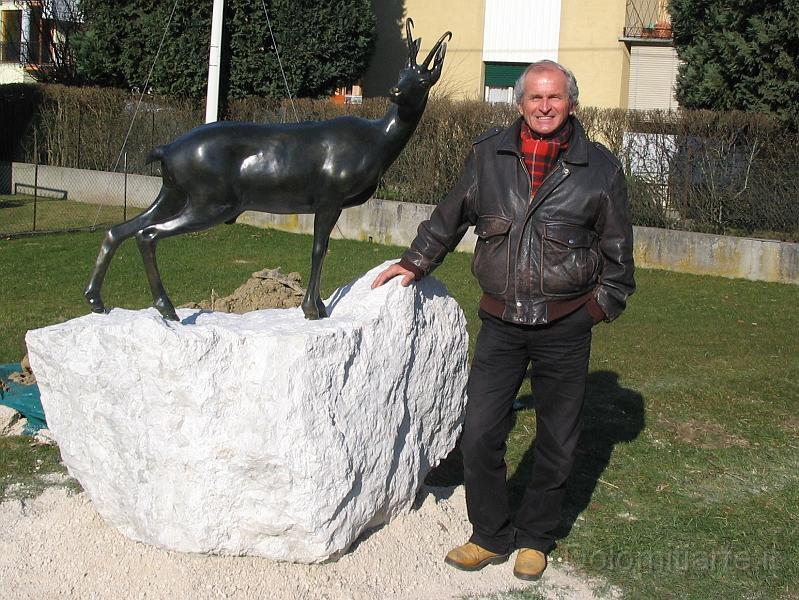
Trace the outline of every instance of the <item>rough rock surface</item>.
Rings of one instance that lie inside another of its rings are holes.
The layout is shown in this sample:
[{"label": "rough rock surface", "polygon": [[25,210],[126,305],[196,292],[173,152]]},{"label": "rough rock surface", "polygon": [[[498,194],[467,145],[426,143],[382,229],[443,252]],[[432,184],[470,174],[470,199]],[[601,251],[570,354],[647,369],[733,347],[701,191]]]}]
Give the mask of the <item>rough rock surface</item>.
[{"label": "rough rock surface", "polygon": [[39,445],[57,445],[56,441],[49,429],[45,428],[41,428],[34,434],[33,438],[35,443]]},{"label": "rough rock surface", "polygon": [[27,418],[22,417],[15,421],[11,426],[6,429],[5,436],[19,436],[24,435],[28,424]]},{"label": "rough rock surface", "polygon": [[0,404],[0,435],[11,435],[11,431],[15,429],[15,425],[20,421],[21,417],[20,413],[10,407]]},{"label": "rough rock surface", "polygon": [[468,343],[463,314],[442,284],[431,278],[405,289],[395,280],[376,290],[369,289],[381,266],[336,291],[326,303],[331,318],[307,322],[300,309],[262,310],[241,315],[178,310],[182,323],[167,322],[153,309],[137,311],[114,309],[107,315],[90,315],[27,333],[27,344],[49,425],[71,474],[79,480],[100,514],[130,538],[175,550],[254,555],[300,562],[318,562],[345,550],[364,529],[381,524],[408,510],[425,473],[447,455],[456,442],[464,409]]}]

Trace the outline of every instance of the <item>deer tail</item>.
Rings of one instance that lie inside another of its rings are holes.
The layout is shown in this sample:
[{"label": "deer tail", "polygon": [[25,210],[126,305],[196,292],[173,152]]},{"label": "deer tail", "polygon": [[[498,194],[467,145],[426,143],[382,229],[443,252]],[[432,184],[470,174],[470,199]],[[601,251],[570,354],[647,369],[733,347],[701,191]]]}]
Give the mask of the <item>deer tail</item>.
[{"label": "deer tail", "polygon": [[161,162],[164,154],[165,146],[158,146],[151,150],[148,154],[145,160],[145,164],[149,164],[156,161]]}]

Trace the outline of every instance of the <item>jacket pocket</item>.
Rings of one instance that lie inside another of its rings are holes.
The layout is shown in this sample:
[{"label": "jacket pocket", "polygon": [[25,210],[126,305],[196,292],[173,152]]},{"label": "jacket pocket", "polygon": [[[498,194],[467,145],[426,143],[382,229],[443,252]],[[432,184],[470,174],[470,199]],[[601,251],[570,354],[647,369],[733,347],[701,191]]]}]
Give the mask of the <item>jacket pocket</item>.
[{"label": "jacket pocket", "polygon": [[594,232],[580,226],[566,223],[547,223],[542,241],[541,276],[541,290],[544,295],[553,296],[571,296],[586,291],[592,287],[596,280],[599,264],[599,258],[597,250],[597,236]]},{"label": "jacket pocket", "polygon": [[503,294],[507,291],[509,276],[509,264],[510,249],[509,234],[512,223],[510,219],[498,216],[482,216],[478,220],[475,227],[475,232],[478,238],[472,262],[472,272],[477,279],[484,292],[497,295]]}]

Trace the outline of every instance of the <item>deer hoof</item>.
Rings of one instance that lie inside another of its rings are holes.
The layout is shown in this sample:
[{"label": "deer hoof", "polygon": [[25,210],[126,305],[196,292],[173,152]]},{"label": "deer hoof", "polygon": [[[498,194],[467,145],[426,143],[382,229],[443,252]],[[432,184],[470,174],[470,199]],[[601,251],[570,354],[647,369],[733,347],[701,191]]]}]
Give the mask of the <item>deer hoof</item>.
[{"label": "deer hoof", "polygon": [[166,303],[159,302],[154,305],[155,307],[163,317],[164,319],[179,322],[180,320],[176,313],[176,312],[171,302],[164,302]]},{"label": "deer hoof", "polygon": [[303,305],[303,311],[306,319],[311,320],[316,320],[328,317],[325,307],[321,300],[317,300],[313,305],[307,306]]},{"label": "deer hoof", "polygon": [[91,312],[99,314],[107,314],[108,310],[106,309],[102,300],[99,295],[91,294],[87,292],[84,295],[90,307]]},{"label": "deer hoof", "polygon": [[180,320],[175,311],[174,310],[170,312],[165,310],[159,310],[164,319],[172,321],[179,322]]}]

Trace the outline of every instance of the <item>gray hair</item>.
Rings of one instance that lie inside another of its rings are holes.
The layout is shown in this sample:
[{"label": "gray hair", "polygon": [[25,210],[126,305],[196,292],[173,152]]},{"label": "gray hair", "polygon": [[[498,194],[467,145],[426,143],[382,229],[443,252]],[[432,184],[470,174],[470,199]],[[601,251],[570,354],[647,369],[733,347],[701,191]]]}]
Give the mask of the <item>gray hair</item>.
[{"label": "gray hair", "polygon": [[570,70],[554,61],[548,60],[542,60],[530,64],[520,76],[517,80],[514,87],[514,94],[517,105],[521,104],[524,96],[524,81],[528,74],[534,71],[541,70],[557,70],[563,73],[566,78],[569,98],[573,106],[578,106],[579,90],[576,78]]}]

